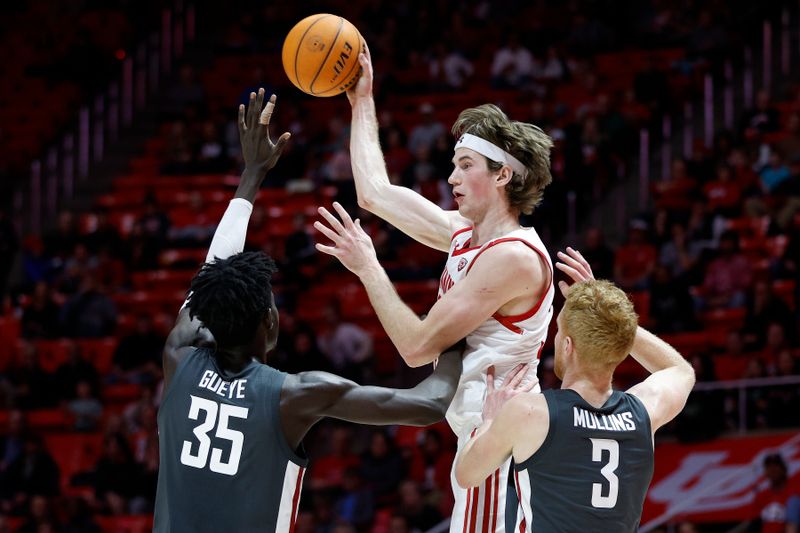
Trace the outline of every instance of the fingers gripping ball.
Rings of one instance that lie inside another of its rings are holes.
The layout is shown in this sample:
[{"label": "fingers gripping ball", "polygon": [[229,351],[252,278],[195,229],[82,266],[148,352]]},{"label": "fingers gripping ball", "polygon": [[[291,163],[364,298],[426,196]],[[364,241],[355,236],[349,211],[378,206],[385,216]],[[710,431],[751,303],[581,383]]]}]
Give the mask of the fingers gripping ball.
[{"label": "fingers gripping ball", "polygon": [[310,95],[323,97],[334,96],[344,92],[355,84],[361,72],[358,57],[362,50],[362,38],[356,27],[342,17],[329,14],[316,14],[303,19],[291,29],[284,42],[282,52],[282,62],[288,78],[296,87]]}]

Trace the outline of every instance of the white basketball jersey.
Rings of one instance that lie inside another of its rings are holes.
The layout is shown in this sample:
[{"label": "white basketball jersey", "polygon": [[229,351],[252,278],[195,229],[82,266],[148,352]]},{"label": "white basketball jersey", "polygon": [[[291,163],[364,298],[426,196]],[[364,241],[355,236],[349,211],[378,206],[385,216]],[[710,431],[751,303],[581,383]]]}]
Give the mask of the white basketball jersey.
[{"label": "white basketball jersey", "polygon": [[[481,424],[481,416],[486,390],[486,371],[491,365],[496,367],[496,386],[502,385],[507,373],[520,363],[527,363],[531,365],[527,380],[537,380],[536,371],[541,350],[545,342],[553,312],[552,306],[554,294],[552,261],[534,228],[521,228],[477,247],[470,247],[472,228],[465,228],[455,233],[452,238],[447,262],[440,280],[439,298],[467,275],[472,265],[485,250],[507,242],[523,242],[545,261],[549,269],[550,281],[546,292],[528,312],[513,316],[504,316],[496,313],[467,336],[462,375],[456,394],[447,412],[447,419],[455,434],[460,437]],[[536,255],[530,254],[530,261],[536,261]],[[539,391],[538,382],[534,390]]]}]

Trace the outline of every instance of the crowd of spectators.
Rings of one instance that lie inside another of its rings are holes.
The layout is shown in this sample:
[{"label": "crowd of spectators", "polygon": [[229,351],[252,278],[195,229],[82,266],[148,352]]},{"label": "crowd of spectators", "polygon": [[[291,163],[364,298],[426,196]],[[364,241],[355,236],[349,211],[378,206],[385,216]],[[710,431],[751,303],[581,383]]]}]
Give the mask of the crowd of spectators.
[{"label": "crowd of spectators", "polygon": [[[692,95],[695,72],[716,67],[721,54],[747,38],[747,22],[770,8],[743,2],[713,3],[696,9],[694,2],[626,2],[626,18],[617,2],[535,2],[506,7],[473,0],[456,9],[452,2],[435,2],[423,8],[408,2],[356,2],[341,13],[359,26],[371,48],[375,64],[381,140],[391,181],[415,189],[445,209],[453,206],[446,180],[451,170],[450,97],[488,92],[516,119],[537,123],[554,138],[553,182],[533,217],[528,218],[552,244],[564,234],[566,194],[576,191],[579,210],[601,200],[606,190],[628,173],[638,128]],[[18,237],[8,216],[0,212],[0,294],[4,315],[20,322],[12,365],[0,369],[0,406],[7,415],[7,428],[0,438],[0,533],[5,514],[23,523],[21,531],[99,532],[96,516],[151,513],[158,465],[156,414],[161,391],[160,350],[176,308],[131,312],[125,298],[139,289],[135,277],[162,268],[162,252],[174,248],[204,251],[219,218],[199,190],[192,190],[178,212],[152,193],[146,196],[124,229],[106,208],[94,211],[94,222],[87,231],[80,214],[64,210],[49,232]],[[778,107],[767,92],[759,94],[754,108],[743,115],[736,131],[720,132],[713,148],[696,147],[692,158],[673,162],[670,179],[654,188],[657,210],[630,220],[629,237],[620,247],[606,242],[601,228],[589,229],[581,245],[597,276],[612,279],[634,295],[648,295],[641,316],[654,331],[667,335],[704,331],[709,313],[742,310],[744,328],[729,328],[722,342],[689,353],[700,380],[798,375],[796,292],[778,292],[776,282],[797,281],[800,238],[800,98]],[[296,528],[296,532],[425,531],[449,515],[452,504],[448,475],[455,444],[445,425],[418,432],[403,428],[375,430],[324,422],[307,439],[312,460]],[[369,330],[344,318],[338,302],[320,302],[322,321],[304,322],[297,303],[314,279],[335,267],[315,253],[305,213],[293,214],[290,231],[278,241],[261,238],[270,234],[270,205],[255,206],[247,247],[266,249],[281,262],[281,277],[276,283],[283,332],[270,362],[285,371],[330,370],[360,381],[398,381],[377,371],[376,339]],[[156,172],[172,176],[235,173],[239,166],[238,135],[229,107],[209,92],[205,65],[186,63],[160,101]],[[345,112],[314,113],[297,94],[283,90],[275,129],[292,131],[292,141],[266,186],[304,193],[330,187],[351,212],[357,210],[350,167],[348,117]],[[283,34],[301,15],[291,4],[251,2],[233,15],[212,4],[198,10],[215,22],[220,38],[210,40],[221,57],[279,52]],[[74,471],[62,472],[49,433],[31,429],[31,412],[58,411],[72,432],[99,441],[93,460]],[[399,280],[438,277],[437,269],[397,251],[408,242],[393,228],[362,212],[363,225],[372,235],[380,257]],[[748,398],[748,428],[790,426],[800,406],[796,386],[754,391]],[[594,55],[634,47],[650,50],[681,48],[680,58],[665,64],[653,54],[623,88],[597,66]],[[736,428],[739,404],[723,394],[696,399],[702,406],[674,428],[679,433],[702,436],[699,419],[711,433]],[[115,338],[110,362],[101,373],[83,348],[82,340]],[[254,87],[280,88],[286,83],[270,77],[280,66],[256,67],[240,100]],[[43,365],[42,346],[63,342],[65,354],[56,366]],[[557,386],[547,350],[539,374],[544,388]],[[411,107],[392,107],[393,96],[416,96]],[[719,414],[720,428],[708,423],[710,408]],[[15,253],[22,263],[17,276],[11,276]]]}]

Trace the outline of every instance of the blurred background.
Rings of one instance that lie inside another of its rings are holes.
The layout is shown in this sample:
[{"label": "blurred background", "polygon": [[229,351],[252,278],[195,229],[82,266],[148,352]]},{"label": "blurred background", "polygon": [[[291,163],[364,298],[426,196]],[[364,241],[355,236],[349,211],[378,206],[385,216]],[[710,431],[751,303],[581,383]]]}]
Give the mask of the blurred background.
[{"label": "blurred background", "polygon": [[[679,532],[792,531],[790,498],[800,496],[800,358],[797,308],[800,229],[800,3],[709,0],[430,1],[275,2],[182,0],[26,0],[3,5],[0,21],[0,413],[0,532],[142,532],[150,529],[159,457],[155,415],[161,396],[161,347],[242,171],[235,120],[238,106],[258,86],[279,94],[273,132],[292,131],[287,150],[264,184],[250,222],[247,248],[265,250],[282,266],[275,284],[283,331],[269,364],[290,372],[323,368],[366,383],[408,387],[430,371],[406,369],[376,318],[358,279],[313,248],[315,209],[336,199],[356,213],[349,154],[350,108],[344,96],[327,99],[308,97],[289,85],[279,59],[283,38],[296,21],[317,11],[338,13],[357,25],[372,50],[381,140],[390,177],[450,209],[451,123],[463,108],[494,102],[513,118],[538,124],[554,138],[553,177],[542,205],[523,222],[535,225],[552,253],[569,244],[583,250],[598,277],[612,279],[631,295],[643,324],[676,346],[694,365],[699,381],[683,414],[657,435],[655,476],[645,505],[641,530]],[[445,531],[452,504],[448,475],[456,444],[448,427],[376,429],[324,421],[304,441],[312,461],[301,503],[296,533],[393,533]],[[360,216],[402,298],[421,314],[433,304],[444,258],[363,211]],[[644,371],[631,360],[619,368],[615,385],[622,389],[644,378]],[[542,387],[557,387],[549,344],[538,367]]]}]

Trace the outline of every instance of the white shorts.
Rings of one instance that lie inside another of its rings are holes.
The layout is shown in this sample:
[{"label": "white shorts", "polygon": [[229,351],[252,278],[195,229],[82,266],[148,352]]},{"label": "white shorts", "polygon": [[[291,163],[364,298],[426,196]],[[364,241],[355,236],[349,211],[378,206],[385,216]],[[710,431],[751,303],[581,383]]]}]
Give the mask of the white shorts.
[{"label": "white shorts", "polygon": [[[455,461],[451,473],[451,481],[455,502],[450,524],[450,533],[506,533],[505,519],[506,503],[506,495],[511,457],[500,468],[491,475],[479,486],[469,489],[463,489],[458,486],[455,477]],[[470,438],[468,433],[466,438],[459,438],[458,445],[459,452]]]}]

